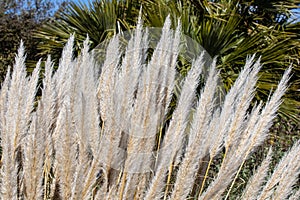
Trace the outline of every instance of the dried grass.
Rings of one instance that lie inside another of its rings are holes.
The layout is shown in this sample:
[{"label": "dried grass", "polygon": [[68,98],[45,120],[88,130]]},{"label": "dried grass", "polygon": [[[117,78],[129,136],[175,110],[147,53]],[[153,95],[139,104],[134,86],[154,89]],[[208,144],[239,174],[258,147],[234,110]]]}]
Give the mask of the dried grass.
[{"label": "dried grass", "polygon": [[[196,59],[182,84],[181,94],[171,118],[166,125],[166,120],[175,84],[177,56],[179,52],[180,28],[174,32],[170,30],[170,19],[168,18],[163,29],[162,37],[149,62],[145,62],[147,45],[147,32],[143,32],[141,20],[129,44],[124,57],[120,63],[119,39],[116,35],[109,44],[105,61],[98,78],[97,64],[86,40],[80,56],[74,60],[72,51],[75,36],[71,36],[63,51],[58,70],[54,72],[50,57],[46,61],[42,86],[37,86],[40,70],[40,61],[31,76],[26,77],[24,47],[21,43],[12,73],[8,72],[0,92],[0,124],[2,153],[1,164],[1,199],[148,199],[229,199],[232,186],[247,159],[268,137],[268,132],[286,90],[291,69],[287,70],[277,88],[265,105],[258,103],[250,108],[255,92],[255,87],[260,67],[259,60],[254,62],[254,56],[248,58],[240,76],[226,96],[222,105],[217,105],[216,100],[218,73],[215,62],[212,63],[205,85],[197,97],[196,92],[199,78],[203,72],[203,54]],[[252,177],[240,199],[299,199],[299,191],[293,189],[300,172],[300,142],[297,142],[278,164],[272,175],[268,176],[268,166],[271,160],[271,151]],[[211,183],[205,187],[212,161],[223,151],[225,152],[221,165]],[[42,87],[42,95],[38,102],[35,102],[37,87]],[[197,174],[200,168],[204,168],[204,174]],[[198,175],[202,177],[200,182],[195,182]]]}]

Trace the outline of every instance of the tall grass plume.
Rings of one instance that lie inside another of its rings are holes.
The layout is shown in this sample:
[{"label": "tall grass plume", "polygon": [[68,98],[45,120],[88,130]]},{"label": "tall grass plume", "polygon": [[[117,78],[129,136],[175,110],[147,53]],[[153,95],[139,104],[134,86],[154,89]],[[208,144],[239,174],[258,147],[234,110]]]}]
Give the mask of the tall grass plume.
[{"label": "tall grass plume", "polygon": [[[119,50],[120,35],[115,35],[106,49],[106,61],[99,67],[93,51],[89,51],[89,38],[85,40],[81,54],[75,59],[73,53],[74,35],[71,36],[63,51],[58,69],[55,71],[50,56],[44,64],[40,60],[31,75],[26,75],[25,50],[21,42],[13,69],[9,71],[1,87],[0,98],[1,168],[0,195],[3,200],[20,199],[155,199],[208,199],[226,199],[231,197],[232,188],[247,159],[267,138],[269,129],[286,92],[291,69],[286,70],[280,82],[265,104],[261,102],[253,103],[260,65],[260,61],[253,56],[248,57],[243,70],[221,104],[217,103],[217,97],[219,73],[216,66],[216,59],[212,62],[203,87],[199,90],[199,81],[206,70],[206,64],[202,53],[192,63],[191,68],[185,77],[181,79],[180,93],[173,111],[171,105],[178,74],[176,68],[180,45],[180,23],[175,31],[170,30],[171,22],[168,17],[163,28],[161,38],[150,59],[147,54],[148,42],[148,32],[144,30],[140,19],[124,54]],[[272,157],[271,150],[248,182],[244,190],[240,195],[240,199],[300,199],[300,192],[295,187],[300,171],[299,140],[276,166],[272,175],[268,169]],[[211,166],[217,157],[222,159],[217,170]],[[37,98],[36,93],[39,88],[43,94]],[[210,170],[215,170],[214,177],[209,177]],[[38,82],[42,72],[43,81]]]}]

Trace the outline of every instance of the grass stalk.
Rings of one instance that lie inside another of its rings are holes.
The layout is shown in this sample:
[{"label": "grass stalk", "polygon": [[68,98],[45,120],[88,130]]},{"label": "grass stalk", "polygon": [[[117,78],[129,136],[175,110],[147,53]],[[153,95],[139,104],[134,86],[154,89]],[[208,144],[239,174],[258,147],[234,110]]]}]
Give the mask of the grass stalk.
[{"label": "grass stalk", "polygon": [[169,195],[170,185],[171,187],[171,181],[173,169],[173,164],[172,162],[169,166],[169,168],[166,184],[166,188],[164,194],[164,200],[166,200],[168,195]]},{"label": "grass stalk", "polygon": [[206,170],[204,176],[203,180],[201,184],[200,190],[198,194],[198,198],[200,197],[204,189],[205,184],[206,180],[207,179],[211,164],[212,164],[213,158],[214,157],[210,157]]}]

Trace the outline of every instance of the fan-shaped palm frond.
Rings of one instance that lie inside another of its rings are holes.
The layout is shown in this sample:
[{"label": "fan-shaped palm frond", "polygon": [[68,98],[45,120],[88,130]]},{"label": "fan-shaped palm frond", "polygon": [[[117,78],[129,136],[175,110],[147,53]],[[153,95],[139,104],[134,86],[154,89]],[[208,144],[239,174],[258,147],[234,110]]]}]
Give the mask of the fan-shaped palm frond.
[{"label": "fan-shaped palm frond", "polygon": [[[37,33],[37,37],[42,38],[45,42],[40,45],[42,54],[55,53],[59,55],[70,34],[75,33],[76,40],[75,49],[79,52],[87,33],[91,39],[91,48],[108,38],[116,32],[133,28],[141,5],[142,7],[142,16],[146,26],[155,27],[162,27],[166,17],[170,15],[173,29],[177,24],[178,20],[182,21],[182,32],[197,42],[213,57],[218,56],[218,67],[221,71],[221,75],[224,82],[224,89],[229,90],[239,74],[248,54],[254,54],[261,59],[263,66],[257,86],[258,90],[257,100],[267,100],[269,92],[278,82],[281,74],[292,63],[294,74],[290,89],[285,96],[285,100],[280,110],[281,115],[289,116],[295,119],[300,107],[299,96],[299,49],[300,43],[299,37],[300,23],[296,24],[289,21],[292,9],[296,8],[300,1],[294,0],[284,1],[280,0],[266,1],[258,0],[254,1],[242,0],[219,0],[215,1],[205,0],[201,1],[195,0],[144,0],[140,1],[130,0],[113,1],[105,0],[98,0],[88,5],[71,3],[66,12],[59,15],[58,20],[47,25]],[[183,67],[181,72],[186,74],[187,67]]]},{"label": "fan-shaped palm frond", "polygon": [[74,33],[76,38],[75,49],[75,56],[79,53],[86,36],[89,35],[91,48],[93,48],[106,39],[111,37],[118,31],[131,29],[135,23],[138,12],[136,8],[136,1],[99,0],[91,2],[87,5],[83,3],[75,3],[71,2],[65,11],[58,13],[56,20],[47,24],[34,35],[42,41],[39,47],[42,55],[49,54],[55,54],[57,59],[59,57],[63,47],[66,43],[69,37]]},{"label": "fan-shaped palm frond", "polygon": [[269,93],[280,80],[280,75],[288,67],[292,64],[294,74],[289,92],[285,95],[285,99],[280,110],[281,115],[290,117],[297,121],[298,117],[300,104],[299,99],[299,63],[299,49],[300,45],[299,34],[300,26],[287,20],[291,14],[291,9],[297,8],[297,1],[239,1],[210,1],[206,0],[202,1],[193,0],[187,1],[176,1],[151,0],[145,1],[147,6],[144,10],[144,16],[145,20],[148,25],[161,26],[164,18],[170,13],[173,20],[173,25],[179,19],[181,20],[183,32],[199,43],[212,57],[218,56],[218,67],[221,71],[225,89],[228,91],[237,77],[248,54],[255,54],[262,59],[263,66],[257,86],[258,94],[255,99],[267,101]]}]

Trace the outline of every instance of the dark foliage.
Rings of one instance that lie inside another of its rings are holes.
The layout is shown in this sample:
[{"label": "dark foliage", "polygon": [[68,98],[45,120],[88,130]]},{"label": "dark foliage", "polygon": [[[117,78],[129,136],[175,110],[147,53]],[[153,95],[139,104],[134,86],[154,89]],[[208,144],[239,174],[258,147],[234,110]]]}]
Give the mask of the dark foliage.
[{"label": "dark foliage", "polygon": [[57,9],[61,9],[65,6],[66,2],[59,1],[43,0],[2,0],[0,3],[0,82],[2,82],[7,70],[8,66],[12,66],[16,52],[21,40],[23,40],[26,46],[27,58],[28,62],[32,63],[37,60],[37,48],[38,40],[33,37],[33,32],[43,24],[52,20]]}]

